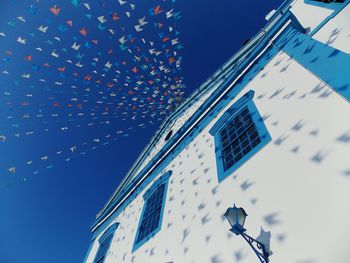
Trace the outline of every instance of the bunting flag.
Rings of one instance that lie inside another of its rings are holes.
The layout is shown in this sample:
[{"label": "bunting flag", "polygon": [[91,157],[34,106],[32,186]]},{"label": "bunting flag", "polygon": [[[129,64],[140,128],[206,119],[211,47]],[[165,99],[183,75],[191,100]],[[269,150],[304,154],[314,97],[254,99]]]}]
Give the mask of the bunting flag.
[{"label": "bunting flag", "polygon": [[[0,163],[0,174],[15,176],[21,182],[26,181],[29,174],[37,174],[40,170],[53,168],[60,155],[63,161],[70,161],[73,155],[84,155],[89,151],[108,144],[140,128],[145,128],[162,120],[181,102],[184,96],[184,85],[181,70],[182,58],[180,54],[183,47],[176,24],[182,14],[174,9],[174,0],[138,1],[134,0],[102,1],[81,1],[77,0],[65,1],[7,1],[1,11],[0,30],[0,104],[1,108],[0,145],[2,154],[9,151],[9,148],[24,147],[29,140],[44,140],[50,134],[62,133],[69,145],[50,154],[44,151],[39,155],[40,149],[26,149],[27,158],[26,162],[10,158],[11,154]],[[72,144],[71,140],[75,139],[78,130],[81,139]],[[89,132],[90,128],[94,130],[94,136]]]}]

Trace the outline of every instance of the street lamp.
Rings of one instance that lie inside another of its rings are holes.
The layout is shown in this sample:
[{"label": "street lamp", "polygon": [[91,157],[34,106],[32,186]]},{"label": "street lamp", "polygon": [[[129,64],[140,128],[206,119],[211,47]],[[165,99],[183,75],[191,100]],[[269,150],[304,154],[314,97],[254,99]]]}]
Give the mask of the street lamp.
[{"label": "street lamp", "polygon": [[237,208],[234,203],[234,206],[227,209],[224,215],[228,221],[230,223],[231,227],[230,231],[235,234],[237,235],[241,235],[247,242],[253,250],[259,259],[261,263],[268,263],[269,261],[268,256],[269,258],[269,254],[266,250],[265,245],[245,233],[247,231],[244,227],[245,220],[247,216],[247,214],[243,208]]}]

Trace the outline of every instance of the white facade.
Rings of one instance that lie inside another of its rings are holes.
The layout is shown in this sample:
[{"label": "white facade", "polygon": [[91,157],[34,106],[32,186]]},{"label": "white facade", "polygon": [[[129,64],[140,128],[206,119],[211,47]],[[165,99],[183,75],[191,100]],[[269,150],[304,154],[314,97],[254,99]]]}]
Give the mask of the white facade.
[{"label": "white facade", "polygon": [[[92,228],[94,236],[85,261],[93,263],[100,244],[99,239],[106,229],[115,222],[120,223],[115,231],[104,262],[177,263],[190,263],[259,262],[255,254],[242,237],[230,233],[228,223],[223,216],[227,208],[235,204],[244,208],[248,214],[245,226],[250,235],[257,237],[262,229],[271,234],[270,247],[273,253],[270,257],[270,262],[317,263],[350,263],[350,251],[347,244],[350,239],[350,211],[348,203],[350,199],[350,111],[349,96],[331,86],[327,73],[319,75],[282,48],[276,51],[250,80],[237,81],[242,77],[252,73],[254,65],[258,65],[268,48],[276,49],[274,42],[286,27],[282,25],[270,38],[270,42],[263,46],[244,68],[231,79],[228,75],[234,71],[230,65],[234,58],[225,65],[224,70],[216,73],[221,80],[209,80],[171,117],[166,121],[105,207],[99,214]],[[232,173],[219,182],[214,138],[209,132],[225,112],[250,90],[256,91],[253,100],[272,139],[267,144]],[[350,56],[350,2],[328,4],[305,0],[297,0],[290,3],[292,12],[307,31],[305,35],[342,52],[340,56]],[[166,192],[160,231],[134,251],[133,248],[145,201],[143,195],[159,177],[168,171],[172,171]],[[227,91],[225,98],[218,97],[207,107],[199,107],[214,96],[215,90],[221,87],[223,96]],[[350,64],[344,64],[339,73],[350,75]],[[163,140],[170,129],[174,136],[168,141]],[[225,102],[220,110],[216,103]],[[198,114],[191,125],[190,117]],[[244,61],[248,56],[238,54]],[[224,85],[224,74],[229,83]],[[284,6],[278,12],[287,10]]]}]

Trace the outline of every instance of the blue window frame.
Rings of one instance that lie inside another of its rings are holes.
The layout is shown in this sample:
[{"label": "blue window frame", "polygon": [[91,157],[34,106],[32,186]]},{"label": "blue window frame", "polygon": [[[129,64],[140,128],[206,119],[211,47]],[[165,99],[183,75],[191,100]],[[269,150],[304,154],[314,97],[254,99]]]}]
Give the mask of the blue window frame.
[{"label": "blue window frame", "polygon": [[135,239],[133,250],[134,251],[141,246],[156,234],[161,228],[165,202],[166,198],[166,193],[168,184],[168,180],[172,173],[170,170],[157,179],[152,185],[145,193],[143,196],[145,203],[143,209]]},{"label": "blue window frame", "polygon": [[219,182],[221,181],[231,174],[250,158],[271,140],[271,137],[253,101],[254,91],[251,90],[240,98],[236,103],[232,105],[214,125],[209,132],[214,136],[218,178]]},{"label": "blue window frame", "polygon": [[311,0],[314,1],[321,2],[329,4],[332,3],[343,3],[346,1],[344,0]]},{"label": "blue window frame", "polygon": [[114,223],[109,227],[99,239],[99,247],[94,260],[94,263],[103,263],[110,247],[115,231],[117,228],[119,224],[120,223]]}]

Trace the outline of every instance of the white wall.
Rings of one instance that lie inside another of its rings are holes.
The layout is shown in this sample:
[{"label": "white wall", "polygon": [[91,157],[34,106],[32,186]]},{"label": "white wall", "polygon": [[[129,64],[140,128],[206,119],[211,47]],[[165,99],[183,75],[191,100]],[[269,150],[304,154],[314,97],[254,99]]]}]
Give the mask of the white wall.
[{"label": "white wall", "polygon": [[311,31],[317,27],[322,21],[330,15],[332,14],[333,10],[329,9],[330,8],[325,8],[318,6],[320,3],[316,1],[308,0],[295,0],[292,4],[291,10],[294,15],[296,16],[303,27],[310,30]]},{"label": "white wall", "polygon": [[[210,89],[203,94],[198,101],[193,101],[189,107],[184,110],[180,117],[173,122],[168,125],[168,129],[173,131],[173,136],[197,110],[211,94],[215,89],[217,87],[224,81],[220,80]],[[156,155],[163,147],[166,143],[165,138],[167,134],[168,133],[164,133],[155,146],[150,152],[138,169],[135,170],[134,176],[135,176],[147,165],[149,161],[153,159]]]},{"label": "white wall", "polygon": [[344,51],[342,52],[350,53],[350,5],[347,5],[339,14],[322,27],[322,29],[314,35],[314,38],[335,48]]}]

